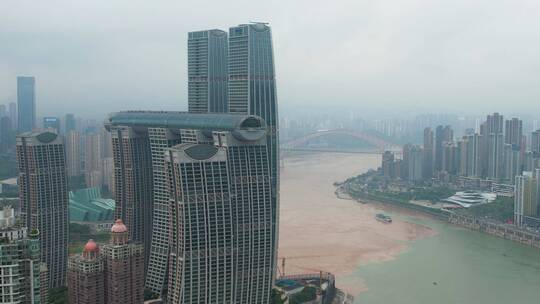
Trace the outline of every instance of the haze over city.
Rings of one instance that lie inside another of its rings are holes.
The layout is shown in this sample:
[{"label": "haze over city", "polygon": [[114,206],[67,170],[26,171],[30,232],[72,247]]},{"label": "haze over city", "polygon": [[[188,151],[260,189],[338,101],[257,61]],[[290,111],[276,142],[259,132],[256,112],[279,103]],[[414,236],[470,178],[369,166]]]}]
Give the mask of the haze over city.
[{"label": "haze over city", "polygon": [[91,2],[0,0],[0,303],[68,304],[374,304],[385,303],[408,304],[532,304],[540,299],[540,71],[540,2],[524,0],[458,0],[244,1],[96,0]]},{"label": "haze over city", "polygon": [[84,3],[61,0],[49,1],[5,1],[0,2],[0,103],[16,102],[15,77],[19,75],[33,75],[37,81],[38,116],[75,112],[99,119],[109,112],[125,109],[187,110],[186,32],[210,28],[223,28],[250,20],[268,22],[273,25],[278,91],[282,113],[308,106],[323,111],[330,106],[372,113],[428,112],[485,113],[484,109],[522,113],[540,109],[540,62],[537,55],[540,49],[540,2],[527,0],[499,1],[438,1],[418,0],[396,1],[271,1],[263,3],[250,1],[160,1],[159,5],[149,1],[93,1]]}]

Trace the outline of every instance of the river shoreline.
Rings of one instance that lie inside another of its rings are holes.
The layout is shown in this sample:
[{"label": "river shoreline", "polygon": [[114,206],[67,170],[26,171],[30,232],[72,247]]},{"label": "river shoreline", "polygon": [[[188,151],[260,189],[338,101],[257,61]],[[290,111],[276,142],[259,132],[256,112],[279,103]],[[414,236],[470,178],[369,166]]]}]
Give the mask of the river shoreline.
[{"label": "river shoreline", "polygon": [[281,173],[281,189],[279,263],[280,268],[283,258],[286,258],[285,275],[311,272],[326,271],[336,275],[338,287],[352,294],[357,294],[368,289],[364,282],[360,281],[343,280],[363,265],[391,261],[407,250],[410,241],[418,240],[436,235],[436,231],[428,227],[399,219],[394,220],[393,224],[386,224],[376,221],[375,216],[387,207],[358,204],[351,200],[341,200],[336,197],[333,183],[337,180],[344,180],[350,176],[364,172],[375,167],[380,161],[380,155],[364,155],[360,158],[356,155],[337,155],[326,153],[288,157]]},{"label": "river shoreline", "polygon": [[446,212],[431,210],[433,208],[424,207],[413,204],[398,202],[394,202],[387,198],[381,198],[367,194],[363,197],[356,193],[359,197],[355,197],[350,193],[346,189],[343,185],[339,185],[336,190],[336,196],[340,198],[344,198],[344,194],[354,201],[365,204],[378,204],[387,205],[402,211],[409,210],[415,213],[422,213],[426,216],[461,227],[466,228],[473,231],[477,231],[515,242],[535,248],[540,249],[540,235],[513,226],[495,222],[470,216],[459,215],[451,212]]}]

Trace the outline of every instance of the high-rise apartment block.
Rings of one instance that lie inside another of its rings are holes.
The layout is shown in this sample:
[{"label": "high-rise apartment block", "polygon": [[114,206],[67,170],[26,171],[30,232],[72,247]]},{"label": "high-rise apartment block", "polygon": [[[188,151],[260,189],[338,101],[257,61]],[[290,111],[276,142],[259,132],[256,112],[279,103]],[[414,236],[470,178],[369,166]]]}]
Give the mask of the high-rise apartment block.
[{"label": "high-rise apartment block", "polygon": [[538,168],[534,175],[533,172],[523,172],[523,175],[517,176],[515,180],[514,214],[514,223],[518,226],[526,225],[528,218],[537,218],[538,214],[538,204],[540,185],[538,180],[540,171]]},{"label": "high-rise apartment block", "polygon": [[[107,126],[113,135],[113,145],[117,146],[116,137],[125,135],[140,142],[138,153],[149,153],[152,172],[145,179],[154,187],[146,191],[154,194],[153,235],[147,273],[146,286],[158,294],[162,292],[163,284],[167,283],[168,297],[173,303],[198,303],[199,299],[222,301],[235,301],[239,303],[267,303],[273,280],[276,249],[274,243],[276,226],[271,196],[272,190],[270,163],[266,146],[267,127],[263,119],[253,115],[223,114],[197,114],[177,112],[124,112],[111,115]],[[118,159],[128,160],[133,157],[132,152],[115,148],[115,170],[119,173]],[[132,188],[132,181],[124,178],[122,174],[116,174],[116,183],[124,183],[123,188],[116,186],[116,191]],[[148,160],[133,162],[130,171],[144,171]],[[136,227],[141,219],[120,211],[119,216],[131,217]],[[124,142],[130,141],[125,137]]]},{"label": "high-rise apartment block", "polygon": [[443,158],[444,142],[453,142],[453,131],[449,125],[445,126],[439,125],[441,126],[437,126],[435,133],[435,164],[434,166],[436,171],[440,171],[443,170]]},{"label": "high-rise apartment block", "polygon": [[118,219],[111,229],[111,237],[109,243],[101,247],[105,265],[105,289],[106,303],[111,304],[115,303],[140,304],[144,303],[144,249],[142,245],[136,242],[131,242],[129,238],[128,228],[123,224],[122,220]]},{"label": "high-rise apartment block", "polygon": [[422,168],[423,172],[423,176],[425,179],[429,179],[433,177],[434,169],[434,134],[432,129],[428,127],[424,129],[423,144],[423,163]]},{"label": "high-rise apartment block", "polygon": [[129,241],[128,231],[122,220],[118,219],[111,229],[111,237],[109,243],[100,248],[95,241],[89,240],[85,246],[82,254],[70,257],[68,271],[69,303],[74,304],[113,304],[118,303],[139,304],[144,302],[144,283],[143,246]]},{"label": "high-rise apartment block", "polygon": [[14,147],[15,137],[15,133],[12,128],[12,123],[9,117],[5,116],[4,117],[0,117],[0,153],[5,153],[10,150]]},{"label": "high-rise apartment block", "polygon": [[105,304],[105,288],[104,263],[97,243],[93,240],[89,240],[85,246],[81,255],[74,255],[69,258],[68,267],[68,296],[70,304]]},{"label": "high-rise apartment block", "polygon": [[510,120],[505,120],[505,129],[504,142],[515,147],[514,149],[520,150],[524,146],[523,129],[523,121],[517,118],[513,118]]},{"label": "high-rise apartment block", "polygon": [[17,77],[17,88],[18,120],[18,132],[26,132],[31,131],[35,128],[36,120],[36,106],[35,83],[35,77]]},{"label": "high-rise apartment block", "polygon": [[540,157],[540,130],[536,130],[532,132],[531,137],[531,143],[530,152],[531,150],[534,154],[535,155]]},{"label": "high-rise apartment block", "polygon": [[66,147],[66,163],[68,175],[69,177],[80,176],[81,174],[81,142],[80,133],[72,130],[66,133],[65,137]]},{"label": "high-rise apartment block", "polygon": [[474,177],[481,177],[481,159],[482,155],[480,153],[481,150],[480,146],[482,142],[482,137],[478,134],[471,134],[463,137],[462,141],[458,142],[459,164],[459,175],[463,176]]},{"label": "high-rise apartment block", "polygon": [[18,125],[17,122],[17,104],[13,102],[12,102],[10,103],[9,104],[9,117],[11,121],[12,125],[12,129],[16,130]]},{"label": "high-rise apartment block", "polygon": [[102,142],[100,133],[90,133],[85,135],[85,179],[87,187],[101,187],[102,183],[101,159],[101,146]]},{"label": "high-rise apartment block", "polygon": [[21,215],[21,224],[31,231],[35,229],[40,233],[39,241],[40,245],[41,261],[45,263],[48,269],[49,277],[48,288],[64,286],[67,266],[68,232],[68,192],[64,145],[63,138],[52,132],[46,131],[36,131],[20,134],[17,138],[17,158],[19,174],[19,192]]},{"label": "high-rise apartment block", "polygon": [[47,286],[43,286],[42,283],[47,283],[41,279],[47,275],[45,266],[41,264],[40,259],[39,234],[36,229],[28,233],[26,227],[20,227],[16,224],[15,219],[14,210],[10,207],[3,207],[0,211],[0,303],[14,303],[43,304],[47,303]]},{"label": "high-rise apartment block", "polygon": [[387,178],[391,178],[394,174],[393,170],[394,160],[394,153],[393,153],[389,151],[385,151],[382,156],[382,168],[383,176]]}]

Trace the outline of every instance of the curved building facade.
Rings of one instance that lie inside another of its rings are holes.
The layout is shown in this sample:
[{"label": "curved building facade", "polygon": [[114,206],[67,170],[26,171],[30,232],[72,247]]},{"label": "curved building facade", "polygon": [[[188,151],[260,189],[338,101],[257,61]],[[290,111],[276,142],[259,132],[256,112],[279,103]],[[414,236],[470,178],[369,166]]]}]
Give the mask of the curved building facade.
[{"label": "curved building facade", "polygon": [[[105,126],[112,132],[135,132],[149,145],[137,151],[151,154],[153,180],[144,179],[152,184],[153,202],[153,219],[151,232],[142,217],[136,217],[125,208],[118,209],[118,216],[133,222],[135,226],[144,226],[147,233],[151,233],[151,251],[147,263],[146,287],[171,303],[265,303],[269,300],[274,270],[274,260],[277,248],[275,244],[275,212],[272,199],[273,187],[267,145],[267,125],[262,118],[252,115],[226,114],[199,114],[180,112],[122,112],[111,115]],[[127,189],[136,189],[134,181],[118,173],[116,184],[121,184]],[[115,163],[121,164],[128,155],[124,149],[117,148],[115,154]],[[146,162],[131,162],[135,166],[146,166]]]}]

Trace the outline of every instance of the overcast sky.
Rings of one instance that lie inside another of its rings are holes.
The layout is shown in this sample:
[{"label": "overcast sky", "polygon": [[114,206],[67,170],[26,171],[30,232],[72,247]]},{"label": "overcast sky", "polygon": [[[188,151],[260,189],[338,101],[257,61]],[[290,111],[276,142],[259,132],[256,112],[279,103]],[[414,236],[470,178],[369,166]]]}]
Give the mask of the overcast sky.
[{"label": "overcast sky", "polygon": [[183,110],[187,109],[186,50],[187,31],[216,28],[227,29],[231,26],[250,21],[269,21],[273,29],[279,102],[282,109],[327,105],[348,109],[435,111],[514,111],[523,112],[540,111],[540,0],[360,0],[340,1],[292,0],[276,1],[98,0],[86,1],[64,0],[0,0],[0,104],[16,100],[16,75],[34,75],[37,82],[38,115],[62,115],[69,112],[98,118],[108,112],[125,109],[152,109]]}]

